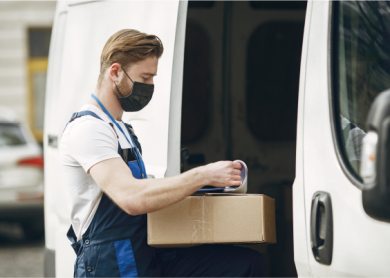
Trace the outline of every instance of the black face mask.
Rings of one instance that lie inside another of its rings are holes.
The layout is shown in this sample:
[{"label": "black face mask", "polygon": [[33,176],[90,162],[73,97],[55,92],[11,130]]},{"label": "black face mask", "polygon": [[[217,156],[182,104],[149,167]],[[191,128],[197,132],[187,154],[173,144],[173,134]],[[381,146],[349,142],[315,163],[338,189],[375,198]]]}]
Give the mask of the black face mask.
[{"label": "black face mask", "polygon": [[[138,82],[133,82],[129,75],[125,72],[123,68],[122,69],[133,84],[133,88],[129,95],[125,97],[120,97],[119,100],[124,111],[129,112],[136,112],[142,110],[150,101],[153,95],[154,89],[154,84],[146,84]],[[122,96],[122,94],[119,90],[115,82],[114,83],[119,94]]]}]

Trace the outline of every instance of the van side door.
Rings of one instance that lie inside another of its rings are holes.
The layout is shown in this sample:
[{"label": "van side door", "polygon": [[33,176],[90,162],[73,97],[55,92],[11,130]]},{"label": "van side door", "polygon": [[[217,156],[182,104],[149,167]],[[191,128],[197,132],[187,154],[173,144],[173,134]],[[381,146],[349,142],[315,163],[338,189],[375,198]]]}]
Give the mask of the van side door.
[{"label": "van side door", "polygon": [[[388,257],[390,225],[373,219],[365,213],[362,203],[362,182],[360,171],[362,140],[366,134],[366,119],[372,102],[379,93],[390,87],[390,27],[387,23],[390,19],[390,4],[386,2],[357,1],[353,2],[334,2],[312,1],[308,7],[311,14],[306,23],[310,25],[306,57],[305,76],[301,76],[304,94],[303,129],[303,155],[304,199],[306,230],[306,244],[311,276],[389,276]],[[307,275],[298,268],[298,273],[303,276]]]},{"label": "van side door", "polygon": [[[139,112],[125,114],[122,119],[132,125],[142,145],[144,159],[148,176],[158,178],[174,175],[180,173],[180,137],[182,74],[183,68],[185,25],[187,8],[187,1],[84,1],[80,0],[60,3],[67,15],[65,25],[59,32],[63,32],[62,57],[50,57],[49,79],[54,77],[56,88],[49,93],[58,95],[54,97],[50,96],[46,105],[46,117],[56,114],[52,122],[47,121],[48,132],[44,136],[56,135],[59,143],[62,132],[72,113],[79,110],[86,102],[96,86],[99,74],[101,52],[107,40],[116,32],[122,29],[135,29],[145,33],[158,35],[164,46],[164,52],[159,61],[158,75],[155,79],[155,90],[153,98],[146,108]],[[56,225],[45,225],[51,238],[51,247],[55,247],[56,269],[56,276],[72,276],[75,255],[66,236],[67,231],[70,225],[70,215],[66,201],[65,186],[57,172],[49,172],[51,165],[58,165],[58,149],[51,147],[50,155],[46,156],[46,171],[50,178],[46,180],[46,203],[50,204],[50,211],[45,212]],[[54,24],[58,24],[61,19],[58,12]],[[45,140],[45,149],[49,146],[50,138]],[[56,132],[51,126],[58,127]],[[61,73],[56,78],[56,72]]]}]

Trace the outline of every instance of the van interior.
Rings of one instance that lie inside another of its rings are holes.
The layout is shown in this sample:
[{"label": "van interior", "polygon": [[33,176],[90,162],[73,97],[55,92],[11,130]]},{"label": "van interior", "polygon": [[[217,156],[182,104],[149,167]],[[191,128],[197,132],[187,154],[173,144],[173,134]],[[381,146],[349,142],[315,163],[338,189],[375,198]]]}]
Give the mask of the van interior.
[{"label": "van interior", "polygon": [[292,192],[295,173],[296,130],[300,63],[306,7],[306,1],[190,1],[188,7],[185,47],[181,137],[181,148],[189,148],[189,158],[183,163],[182,171],[220,160],[242,160],[248,165],[248,193],[265,194],[275,199],[276,210],[277,244],[246,246],[257,250],[263,255],[267,266],[267,276],[280,277],[297,277],[293,254]]}]

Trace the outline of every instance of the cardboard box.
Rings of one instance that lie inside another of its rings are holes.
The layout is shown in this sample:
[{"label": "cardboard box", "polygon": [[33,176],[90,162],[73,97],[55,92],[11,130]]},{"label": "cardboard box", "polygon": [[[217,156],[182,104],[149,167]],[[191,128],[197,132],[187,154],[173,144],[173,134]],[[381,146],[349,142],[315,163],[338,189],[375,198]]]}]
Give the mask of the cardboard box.
[{"label": "cardboard box", "polygon": [[153,213],[149,213],[147,218],[148,228],[148,245],[155,247],[184,247],[202,244],[244,244],[267,243],[276,243],[275,210],[275,200],[264,195],[250,194],[208,194],[204,196],[190,196],[178,203]]}]

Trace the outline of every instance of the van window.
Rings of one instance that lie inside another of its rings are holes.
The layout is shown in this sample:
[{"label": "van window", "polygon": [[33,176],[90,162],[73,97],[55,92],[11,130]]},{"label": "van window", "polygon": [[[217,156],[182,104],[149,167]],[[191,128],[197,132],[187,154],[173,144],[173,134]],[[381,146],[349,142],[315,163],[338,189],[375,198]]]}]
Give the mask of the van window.
[{"label": "van window", "polygon": [[51,35],[51,28],[30,28],[28,31],[29,45],[28,74],[28,81],[29,89],[27,102],[29,105],[29,113],[28,122],[36,140],[42,143],[43,139],[44,109],[46,85],[46,78],[48,63],[48,57]]},{"label": "van window", "polygon": [[28,33],[29,41],[29,49],[30,57],[47,57],[49,53],[49,49],[51,36],[51,28],[31,28]]},{"label": "van window", "polygon": [[209,111],[210,107],[211,83],[211,65],[210,61],[211,55],[211,50],[209,36],[197,23],[188,22],[186,30],[183,85],[182,106],[182,111],[181,142],[184,144],[192,143],[201,138],[208,128],[208,124],[212,121]]},{"label": "van window", "polygon": [[361,156],[362,140],[366,133],[365,123],[372,102],[379,93],[390,87],[390,3],[385,1],[381,2],[347,2],[334,2],[335,20],[333,31],[333,54],[334,116],[339,146],[344,162],[354,176],[361,180],[359,173]]},{"label": "van window", "polygon": [[307,2],[308,1],[250,1],[249,3],[253,9],[261,9],[280,10],[306,10]]},{"label": "van window", "polygon": [[202,8],[212,8],[214,6],[215,2],[216,1],[200,1],[196,0],[196,1],[191,0],[189,1],[188,2],[188,8],[195,8],[199,9]]},{"label": "van window", "polygon": [[246,92],[247,94],[247,123],[250,130],[258,141],[295,141],[296,137],[297,108],[298,102],[299,74],[304,22],[277,21],[275,22],[270,22],[260,25],[252,34],[248,43],[246,76],[247,76]]}]

